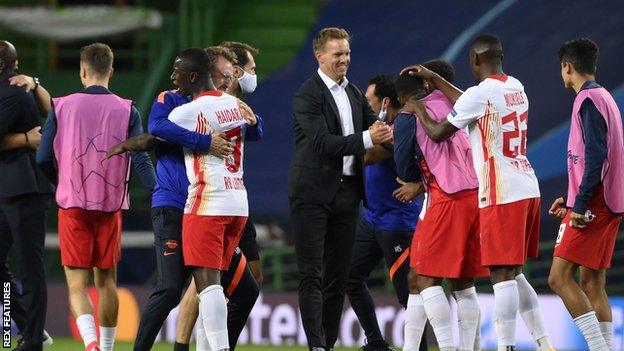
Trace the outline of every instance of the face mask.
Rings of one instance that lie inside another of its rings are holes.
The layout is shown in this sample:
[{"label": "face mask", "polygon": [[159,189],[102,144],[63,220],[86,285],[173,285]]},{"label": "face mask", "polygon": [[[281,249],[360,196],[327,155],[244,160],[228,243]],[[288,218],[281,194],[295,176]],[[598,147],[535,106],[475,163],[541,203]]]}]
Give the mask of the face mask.
[{"label": "face mask", "polygon": [[378,116],[379,120],[383,121],[387,115],[387,109],[382,108],[380,111]]},{"label": "face mask", "polygon": [[387,107],[384,107],[383,104],[383,99],[382,101],[380,111],[378,115],[379,120],[384,121],[386,116],[387,116]]},{"label": "face mask", "polygon": [[256,89],[257,83],[257,76],[249,73],[243,70],[243,74],[238,80],[239,85],[243,93],[252,93]]}]

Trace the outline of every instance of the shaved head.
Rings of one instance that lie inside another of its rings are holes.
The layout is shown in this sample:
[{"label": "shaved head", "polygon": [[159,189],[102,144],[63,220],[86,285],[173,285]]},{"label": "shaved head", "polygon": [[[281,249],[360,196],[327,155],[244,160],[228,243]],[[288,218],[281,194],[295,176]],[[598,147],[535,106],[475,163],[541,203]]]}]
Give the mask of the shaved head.
[{"label": "shaved head", "polygon": [[490,34],[481,34],[472,41],[469,52],[469,60],[470,68],[474,76],[480,81],[491,74],[503,74],[502,66],[503,52],[501,40],[497,36]]},{"label": "shaved head", "polygon": [[502,61],[503,55],[503,51],[502,44],[500,40],[497,36],[490,34],[482,34],[473,40],[471,45],[471,49],[483,62],[487,62]]},{"label": "shaved head", "polygon": [[4,72],[8,70],[14,70],[17,59],[17,55],[15,47],[9,42],[4,40],[0,40],[0,72],[4,73]]}]

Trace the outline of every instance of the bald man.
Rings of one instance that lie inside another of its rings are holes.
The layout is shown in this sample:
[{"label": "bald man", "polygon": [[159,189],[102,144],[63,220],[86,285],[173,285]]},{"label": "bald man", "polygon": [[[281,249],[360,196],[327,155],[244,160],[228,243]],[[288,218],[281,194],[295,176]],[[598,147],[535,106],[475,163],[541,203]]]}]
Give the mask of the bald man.
[{"label": "bald man", "polygon": [[[15,85],[11,85],[10,79],[17,76],[18,58],[14,45],[6,41],[0,41],[0,140],[4,140],[16,134],[24,138],[25,146],[10,146],[0,152],[0,173],[2,177],[0,184],[0,276],[4,285],[11,286],[12,277],[8,267],[8,254],[14,243],[17,250],[17,256],[20,263],[22,275],[25,315],[24,321],[15,320],[19,324],[23,324],[22,334],[24,338],[17,350],[41,350],[47,303],[47,294],[43,258],[45,234],[45,212],[48,207],[53,186],[35,164],[35,151],[29,142],[28,132],[38,127],[40,113],[33,93]],[[17,313],[18,302],[14,306]],[[12,295],[18,292],[12,289]]]},{"label": "bald man", "polygon": [[[537,294],[521,272],[521,268],[528,257],[536,257],[538,253],[540,217],[540,193],[537,179],[526,154],[528,115],[528,100],[522,84],[515,78],[505,74],[502,67],[503,49],[499,38],[490,34],[481,34],[471,43],[469,57],[471,71],[480,83],[463,92],[436,74],[421,66],[412,66],[405,69],[427,80],[437,89],[441,90],[454,104],[453,109],[446,119],[439,123],[432,119],[421,102],[411,99],[405,108],[417,114],[428,136],[434,141],[441,142],[459,130],[468,127],[475,169],[479,184],[478,194],[481,244],[481,263],[490,269],[495,298],[494,319],[498,336],[498,350],[508,351],[515,350],[516,315],[519,311],[536,342],[539,351],[553,350],[540,313]],[[445,295],[437,294],[434,300],[425,303],[425,310],[436,311],[436,306],[447,304]],[[439,320],[443,317],[427,312],[429,320]]]}]

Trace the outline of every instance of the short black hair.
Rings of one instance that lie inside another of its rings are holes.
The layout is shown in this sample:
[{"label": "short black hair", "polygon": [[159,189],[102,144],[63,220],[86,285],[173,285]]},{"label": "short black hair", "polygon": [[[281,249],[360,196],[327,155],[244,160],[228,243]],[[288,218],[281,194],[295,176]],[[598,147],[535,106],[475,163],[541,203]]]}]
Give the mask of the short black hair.
[{"label": "short black hair", "polygon": [[260,50],[248,44],[239,42],[231,41],[224,41],[219,45],[229,49],[233,51],[236,56],[239,66],[244,67],[249,61],[249,57],[248,59],[247,52],[249,52],[253,56],[257,55]]},{"label": "short black hair", "polygon": [[[425,89],[424,88],[424,81],[422,78],[409,74],[409,72],[405,72],[396,79],[395,85],[398,96],[410,95]],[[451,83],[454,81],[454,73],[455,73],[453,65],[442,59],[434,59],[421,64],[426,68],[436,73],[446,80]]]},{"label": "short black hair", "polygon": [[210,58],[208,54],[204,49],[200,48],[189,48],[180,52],[177,57],[184,61],[185,64],[189,71],[190,72],[197,72],[200,78],[206,78],[212,70],[212,64]]},{"label": "short black hair", "polygon": [[387,97],[390,99],[390,103],[396,108],[399,108],[400,106],[397,93],[395,86],[395,81],[393,77],[389,75],[378,75],[373,77],[369,80],[368,85],[375,84],[374,95],[381,100]]},{"label": "short black hair", "polygon": [[412,95],[420,91],[424,91],[424,81],[422,78],[409,74],[409,72],[405,72],[398,77],[395,82],[396,89],[398,96]]},{"label": "short black hair", "polygon": [[565,42],[558,52],[558,55],[560,63],[567,61],[571,63],[576,71],[580,73],[594,75],[596,72],[596,65],[599,48],[591,39],[584,37],[571,40]]},{"label": "short black hair", "polygon": [[454,82],[455,73],[454,66],[450,63],[442,59],[434,59],[421,64],[426,68],[436,73],[450,83]]},{"label": "short black hair", "polygon": [[476,52],[482,60],[491,61],[502,61],[503,55],[503,49],[501,40],[497,36],[492,34],[484,33],[476,37],[471,43],[470,48]]}]

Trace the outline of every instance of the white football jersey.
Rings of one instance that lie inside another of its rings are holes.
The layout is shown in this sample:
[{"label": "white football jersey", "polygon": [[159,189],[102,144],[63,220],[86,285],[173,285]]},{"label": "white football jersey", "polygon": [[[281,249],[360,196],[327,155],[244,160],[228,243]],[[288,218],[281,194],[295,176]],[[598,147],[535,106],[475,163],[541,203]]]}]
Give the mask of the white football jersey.
[{"label": "white football jersey", "polygon": [[203,134],[208,134],[214,131],[224,133],[235,145],[233,154],[228,158],[224,159],[211,155],[207,151],[200,153],[184,148],[184,155],[186,171],[190,184],[188,190],[188,195],[184,213],[202,215],[248,216],[248,205],[246,189],[243,180],[243,167],[244,139],[246,122],[240,109],[236,98],[223,92],[210,91],[198,96],[194,101],[176,108],[169,114],[169,119],[183,128]]},{"label": "white football jersey", "polygon": [[479,183],[479,208],[504,204],[540,196],[538,181],[526,154],[529,103],[522,84],[516,78],[504,75],[490,75],[479,84],[466,90],[456,102],[452,111],[447,117],[448,121],[459,129],[468,127],[474,163]]}]

